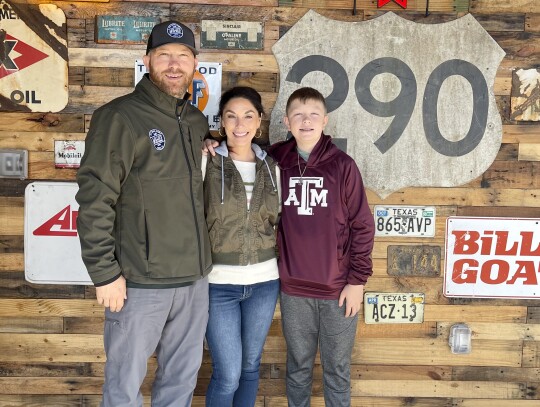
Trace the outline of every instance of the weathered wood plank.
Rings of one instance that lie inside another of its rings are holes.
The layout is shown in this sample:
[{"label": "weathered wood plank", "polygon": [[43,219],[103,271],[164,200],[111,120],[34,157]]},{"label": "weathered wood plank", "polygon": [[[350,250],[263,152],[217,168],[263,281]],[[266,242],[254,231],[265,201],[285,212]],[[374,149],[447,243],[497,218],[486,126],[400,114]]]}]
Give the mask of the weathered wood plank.
[{"label": "weathered wood plank", "polygon": [[540,161],[540,144],[524,143],[519,143],[519,152],[518,159],[521,161]]},{"label": "weathered wood plank", "polygon": [[[454,403],[451,407],[510,407],[508,400],[479,399],[454,399]],[[511,407],[537,407],[539,402],[536,400],[521,400],[513,399],[511,402]]]},{"label": "weathered wood plank", "polygon": [[[0,370],[0,376],[7,377],[74,377],[78,376],[99,377],[104,377],[104,371],[105,363],[104,362],[76,362],[72,363],[58,362],[51,363],[49,362],[38,363],[24,362],[16,362],[2,363]],[[155,358],[150,358],[148,364],[149,372],[154,372],[157,366]]]},{"label": "weathered wood plank", "polygon": [[17,235],[0,235],[0,253],[22,253],[24,245],[24,241],[23,236]]},{"label": "weathered wood plank", "polygon": [[[249,1],[241,0],[190,0],[191,3],[198,4],[214,4],[219,5],[240,6],[269,7],[273,7],[278,6],[278,0],[253,0]],[[146,2],[151,3],[156,2],[156,3],[164,1],[162,0],[146,0]],[[139,0],[122,0],[127,2],[134,1],[141,1]]]},{"label": "weathered wood plank", "polygon": [[493,217],[516,217],[531,218],[540,217],[540,208],[508,207],[478,207],[468,206],[466,207],[458,207],[456,215],[459,216]]},{"label": "weathered wood plank", "polygon": [[4,130],[0,132],[0,148],[4,148],[25,149],[31,151],[43,151],[54,152],[54,140],[84,140],[86,136],[86,133],[58,132],[30,131],[8,131]]},{"label": "weathered wood plank", "polygon": [[47,298],[62,299],[71,299],[76,298],[83,299],[85,292],[84,286],[75,285],[49,284],[34,284],[26,281],[24,274],[24,266],[22,271],[17,270],[0,273],[0,298],[26,298],[43,299]]},{"label": "weathered wood plank", "polygon": [[432,205],[484,206],[495,206],[540,207],[540,201],[537,196],[540,196],[540,190],[534,189],[494,189],[490,188],[474,189],[456,187],[454,188],[410,188],[394,192],[383,200],[370,190],[367,190],[367,196],[370,204],[404,205],[422,205],[428,202]]},{"label": "weathered wood plank", "polygon": [[[531,341],[540,340],[540,324],[522,323],[507,323],[505,324],[499,323],[473,322],[467,323],[472,332],[472,339],[495,340],[509,340],[507,341],[522,340]],[[445,322],[441,322],[437,324],[437,334],[439,338],[448,338],[450,330],[450,327],[455,323]]]},{"label": "weathered wood plank", "polygon": [[47,316],[76,317],[95,317],[103,315],[104,311],[103,306],[98,304],[95,300],[69,299],[0,299],[0,316],[5,317],[30,317],[34,316],[43,317]]},{"label": "weathered wood plank", "polygon": [[522,366],[529,368],[540,368],[540,341],[523,341],[523,361]]},{"label": "weathered wood plank", "polygon": [[49,131],[54,132],[84,132],[84,115],[79,113],[72,114],[56,113],[9,113],[3,112],[0,115],[0,130],[12,132],[27,131],[45,132]]},{"label": "weathered wood plank", "polygon": [[532,124],[523,124],[503,125],[503,143],[537,143],[539,139],[540,135],[540,130],[538,125]]},{"label": "weathered wood plank", "polygon": [[535,189],[540,188],[540,162],[528,161],[520,161],[518,162],[496,161],[482,174],[482,188],[492,188],[496,190],[504,188]]},{"label": "weathered wood plank", "polygon": [[[23,208],[17,205],[18,206],[0,206],[0,235],[22,235],[24,231],[24,225],[20,222]],[[15,205],[15,201],[13,204]]]},{"label": "weathered wood plank", "polygon": [[540,381],[540,368],[521,368],[499,367],[492,367],[460,366],[458,367],[452,367],[452,380],[465,381],[493,381],[516,382],[535,382]]},{"label": "weathered wood plank", "polygon": [[[424,398],[406,397],[402,398],[386,397],[381,398],[373,397],[363,397],[351,396],[351,407],[401,407],[409,405],[416,407],[453,407],[451,399]],[[278,396],[275,397],[266,397],[266,407],[288,407],[287,398]],[[319,396],[317,397],[311,397],[311,407],[325,407],[324,397]]]},{"label": "weathered wood plank", "polygon": [[83,402],[82,396],[78,395],[60,395],[52,396],[30,395],[0,395],[0,405],[12,407],[42,407],[46,406],[65,407],[72,407],[85,405]]},{"label": "weathered wood plank", "polygon": [[0,333],[55,333],[63,333],[63,319],[59,317],[28,318],[18,317],[0,317]]},{"label": "weathered wood plank", "polygon": [[535,0],[513,0],[510,2],[506,0],[470,0],[470,12],[475,13],[488,13],[486,14],[507,12],[514,13],[540,13],[540,4]]},{"label": "weathered wood plank", "polygon": [[[352,10],[352,5],[350,0],[340,0],[336,1],[332,0],[279,0],[279,6],[286,6],[308,8],[316,8],[341,9]],[[454,0],[430,0],[429,5],[429,10],[436,12],[446,12],[455,10],[455,4]],[[407,3],[407,10],[414,11],[425,11],[426,7],[426,3],[425,0],[409,0]],[[359,0],[357,3],[357,9],[378,9],[377,2],[370,0]],[[403,10],[403,8],[393,1],[384,6],[384,10],[387,11]]]},{"label": "weathered wood plank", "polygon": [[525,31],[529,32],[533,32],[540,33],[540,12],[536,14],[532,13],[530,13],[526,14],[525,23]]},{"label": "weathered wood plank", "polygon": [[518,33],[506,32],[496,32],[491,34],[495,40],[504,50],[507,54],[504,58],[513,58],[528,60],[537,60],[540,55],[540,34],[532,32],[522,32]]},{"label": "weathered wood plank", "polygon": [[[13,271],[24,272],[24,253],[0,253],[0,271],[4,272],[9,271],[9,272]],[[0,231],[2,230],[0,227]],[[1,208],[0,211],[1,214]],[[21,232],[22,234],[22,229]]]}]

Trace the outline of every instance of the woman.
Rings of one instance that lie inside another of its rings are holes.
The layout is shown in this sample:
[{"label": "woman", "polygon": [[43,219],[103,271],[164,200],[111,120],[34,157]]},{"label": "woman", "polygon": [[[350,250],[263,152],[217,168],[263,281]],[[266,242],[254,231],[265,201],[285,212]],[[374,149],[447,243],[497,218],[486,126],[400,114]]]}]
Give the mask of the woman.
[{"label": "woman", "polygon": [[202,158],[206,168],[204,183],[205,209],[212,249],[213,269],[209,276],[210,311],[206,336],[212,359],[213,372],[206,394],[206,406],[232,406],[245,407],[254,405],[258,389],[260,360],[265,340],[272,321],[279,289],[278,271],[276,258],[274,226],[277,222],[279,206],[277,171],[275,162],[258,146],[252,143],[253,137],[260,137],[263,109],[260,96],[256,90],[248,87],[235,87],[225,92],[220,99],[219,112],[225,139],[215,150],[216,155]]}]

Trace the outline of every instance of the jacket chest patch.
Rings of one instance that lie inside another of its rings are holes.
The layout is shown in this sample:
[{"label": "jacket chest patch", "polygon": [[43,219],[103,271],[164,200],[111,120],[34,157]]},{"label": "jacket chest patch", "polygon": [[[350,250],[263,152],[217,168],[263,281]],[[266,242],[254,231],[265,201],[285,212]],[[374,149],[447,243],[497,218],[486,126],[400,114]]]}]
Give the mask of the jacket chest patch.
[{"label": "jacket chest patch", "polygon": [[160,151],[164,149],[165,145],[165,138],[164,133],[157,129],[153,129],[151,130],[150,130],[148,135],[154,146],[157,151]]}]

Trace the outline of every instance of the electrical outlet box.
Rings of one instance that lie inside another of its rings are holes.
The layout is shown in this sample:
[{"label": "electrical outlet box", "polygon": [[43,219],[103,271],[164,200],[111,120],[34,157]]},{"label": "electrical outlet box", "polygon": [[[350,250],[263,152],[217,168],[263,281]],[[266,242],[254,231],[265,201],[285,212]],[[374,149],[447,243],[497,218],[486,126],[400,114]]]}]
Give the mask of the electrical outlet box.
[{"label": "electrical outlet box", "polygon": [[28,176],[28,150],[6,149],[0,149],[0,178],[11,178],[26,179]]}]

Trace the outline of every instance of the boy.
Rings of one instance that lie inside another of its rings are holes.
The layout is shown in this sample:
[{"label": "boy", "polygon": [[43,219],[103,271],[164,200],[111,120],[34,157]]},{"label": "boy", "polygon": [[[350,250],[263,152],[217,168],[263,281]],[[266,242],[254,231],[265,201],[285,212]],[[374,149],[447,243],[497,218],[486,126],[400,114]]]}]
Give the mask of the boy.
[{"label": "boy", "polygon": [[330,136],[322,134],[328,120],[324,96],[315,89],[304,87],[293,92],[287,102],[285,123],[294,138],[270,146],[268,152],[278,163],[281,170],[282,213],[278,231],[278,243],[280,254],[278,265],[281,282],[280,302],[284,335],[287,343],[287,359],[286,388],[289,406],[301,407],[310,405],[313,366],[319,342],[323,377],[325,405],[333,407],[350,405],[350,360],[355,339],[358,314],[362,301],[363,287],[372,272],[371,254],[374,236],[374,221],[368,205],[360,173],[353,159],[334,145]]}]

